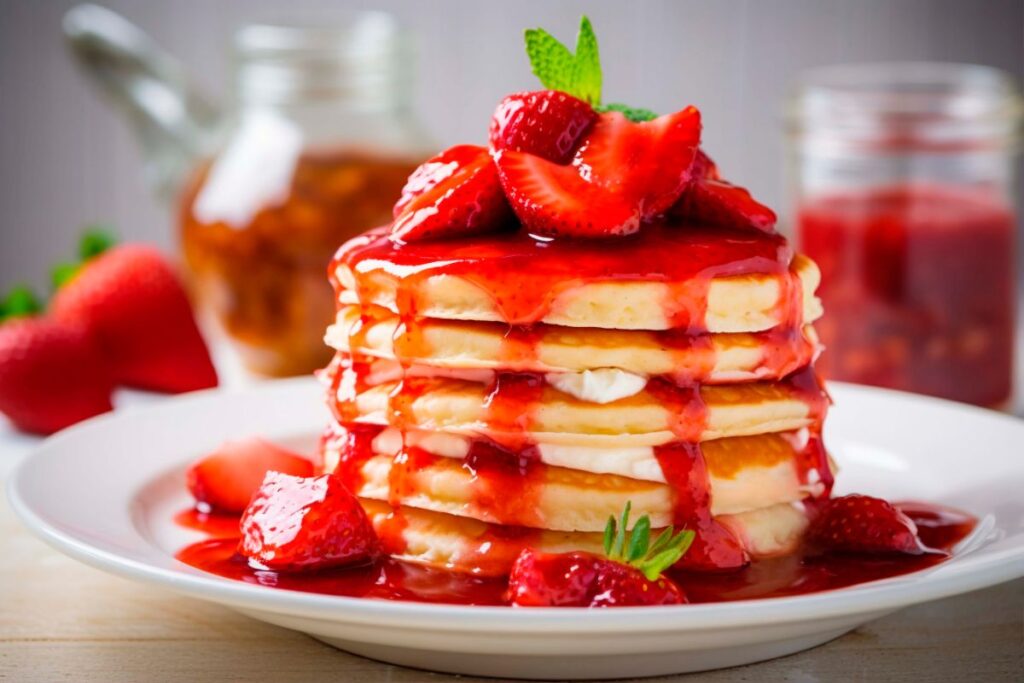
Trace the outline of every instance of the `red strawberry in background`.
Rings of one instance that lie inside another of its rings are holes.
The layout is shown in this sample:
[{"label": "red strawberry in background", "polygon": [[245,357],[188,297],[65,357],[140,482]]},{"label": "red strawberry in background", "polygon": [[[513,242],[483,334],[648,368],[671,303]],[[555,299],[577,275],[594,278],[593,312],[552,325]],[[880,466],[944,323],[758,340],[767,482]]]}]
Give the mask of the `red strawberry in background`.
[{"label": "red strawberry in background", "polygon": [[242,512],[247,506],[269,470],[300,477],[311,477],[314,473],[313,463],[308,459],[260,438],[251,437],[225,442],[215,451],[192,465],[186,473],[187,486],[197,502],[204,508],[226,512]]},{"label": "red strawberry in background", "polygon": [[527,230],[539,235],[595,238],[628,235],[639,230],[641,222],[661,214],[676,202],[690,180],[700,136],[700,115],[692,108],[637,124],[616,111],[601,114],[577,152],[571,166],[562,166],[535,155],[507,150],[497,153],[496,160],[502,185],[516,215]]},{"label": "red strawberry in background", "polygon": [[665,530],[651,543],[650,517],[642,516],[630,532],[626,531],[630,507],[628,502],[620,520],[609,519],[604,538],[605,557],[586,552],[544,553],[527,548],[517,558],[510,573],[507,599],[515,606],[601,607],[678,604],[687,602],[685,594],[679,586],[660,574],[677,562],[686,552],[695,535],[688,530],[674,535],[671,527]]},{"label": "red strawberry in background", "polygon": [[395,220],[391,229],[391,237],[400,242],[410,242],[468,236],[501,229],[512,218],[493,161],[485,148],[473,145],[459,145],[449,149],[423,163],[409,178],[394,209]]},{"label": "red strawberry in background", "polygon": [[328,475],[317,477],[297,477],[270,471],[242,516],[240,527],[243,537],[238,550],[250,560],[266,568],[285,571],[316,569],[371,561],[380,554],[380,544],[358,499],[349,492],[338,479]]},{"label": "red strawberry in background", "polygon": [[46,435],[85,419],[112,410],[111,398],[113,381],[105,359],[84,325],[72,322],[64,323],[45,318],[22,318],[0,323],[0,409],[20,430]]},{"label": "red strawberry in background", "polygon": [[807,533],[808,540],[826,550],[839,552],[862,553],[900,553],[918,555],[929,551],[920,540],[914,522],[895,506],[885,500],[863,495],[853,494],[825,501],[815,513]]},{"label": "red strawberry in background", "polygon": [[510,94],[504,98],[495,111],[491,121],[489,138],[492,151],[509,150],[529,153],[559,164],[566,164],[572,159],[583,136],[597,118],[597,114],[589,104],[564,92],[551,90]]},{"label": "red strawberry in background", "polygon": [[142,389],[176,393],[217,386],[217,377],[206,346],[200,334],[184,290],[175,273],[157,249],[145,245],[132,244],[114,247],[86,263],[56,294],[51,304],[52,315],[58,320],[83,323],[94,336],[110,363],[117,382]]}]

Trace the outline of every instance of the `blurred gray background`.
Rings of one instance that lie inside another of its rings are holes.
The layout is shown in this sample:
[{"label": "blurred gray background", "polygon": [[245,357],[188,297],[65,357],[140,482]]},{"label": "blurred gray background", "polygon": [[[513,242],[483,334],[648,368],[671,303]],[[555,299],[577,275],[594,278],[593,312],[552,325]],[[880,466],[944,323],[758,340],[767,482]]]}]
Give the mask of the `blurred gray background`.
[{"label": "blurred gray background", "polygon": [[[391,0],[355,3],[344,0],[209,0],[139,1],[121,0],[102,3],[140,25],[183,62],[203,90],[219,98],[228,87],[227,44],[233,28],[246,21],[368,7],[390,10],[417,35],[419,62],[415,101],[421,118],[441,147],[458,142],[482,142],[494,104],[510,90],[536,88],[522,48],[521,29],[541,25],[571,44],[581,12],[591,16],[601,42],[606,98],[667,111],[691,102],[704,110],[706,146],[731,178],[774,206],[784,198],[784,146],[780,115],[786,92],[801,69],[831,63],[901,59],[969,62],[997,66],[1024,77],[1024,0],[869,0],[571,1]],[[71,254],[77,232],[90,221],[113,223],[123,237],[173,245],[172,212],[150,196],[142,178],[139,152],[125,122],[103,103],[76,71],[61,41],[60,19],[73,2],[50,0],[0,0],[0,289],[22,279],[44,287],[50,263]]]}]

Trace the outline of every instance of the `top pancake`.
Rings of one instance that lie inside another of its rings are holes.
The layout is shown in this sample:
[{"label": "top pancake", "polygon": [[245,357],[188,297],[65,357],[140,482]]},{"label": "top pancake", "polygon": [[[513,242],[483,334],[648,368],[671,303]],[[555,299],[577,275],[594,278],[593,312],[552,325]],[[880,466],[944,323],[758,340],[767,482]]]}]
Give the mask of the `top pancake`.
[{"label": "top pancake", "polygon": [[799,325],[811,322],[821,315],[820,301],[813,295],[821,277],[816,265],[806,257],[795,256],[784,238],[776,234],[695,226],[652,225],[629,237],[606,241],[538,240],[520,232],[481,236],[472,240],[398,245],[387,239],[385,231],[375,230],[349,241],[339,251],[331,270],[340,304],[378,305],[400,315],[527,325],[541,322],[561,326],[632,330],[662,330],[678,328],[719,333],[758,332],[780,325]]}]

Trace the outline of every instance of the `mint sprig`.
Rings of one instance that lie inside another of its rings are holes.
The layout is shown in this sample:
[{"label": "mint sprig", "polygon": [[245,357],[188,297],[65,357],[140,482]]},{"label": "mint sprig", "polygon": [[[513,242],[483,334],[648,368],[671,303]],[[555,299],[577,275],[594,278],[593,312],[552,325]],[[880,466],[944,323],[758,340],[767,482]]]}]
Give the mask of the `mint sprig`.
[{"label": "mint sprig", "polygon": [[575,53],[569,51],[567,47],[542,28],[529,29],[525,31],[526,50],[531,63],[532,71],[546,88],[565,92],[594,106],[599,105],[601,98],[602,76],[597,40],[589,19],[583,15],[577,37]]},{"label": "mint sprig", "polygon": [[603,540],[604,551],[608,558],[631,566],[641,571],[649,581],[655,581],[667,569],[673,565],[687,552],[696,534],[690,530],[684,530],[675,535],[673,526],[669,526],[660,533],[652,544],[650,519],[648,515],[642,516],[636,523],[631,532],[627,532],[631,502],[627,502],[620,519],[610,516],[605,528]]},{"label": "mint sprig", "polygon": [[534,73],[546,88],[564,92],[588,103],[599,112],[617,111],[623,113],[630,121],[637,122],[650,121],[658,116],[649,109],[633,107],[619,103],[601,105],[602,73],[597,39],[589,18],[584,15],[581,20],[574,53],[545,30],[541,28],[529,29],[525,31],[526,50]]}]

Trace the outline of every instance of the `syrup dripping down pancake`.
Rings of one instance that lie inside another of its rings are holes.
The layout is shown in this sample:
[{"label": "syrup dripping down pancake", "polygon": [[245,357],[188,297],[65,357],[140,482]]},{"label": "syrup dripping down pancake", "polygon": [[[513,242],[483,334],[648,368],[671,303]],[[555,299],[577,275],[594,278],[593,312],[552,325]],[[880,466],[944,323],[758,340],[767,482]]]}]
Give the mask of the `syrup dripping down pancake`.
[{"label": "syrup dripping down pancake", "polygon": [[[473,441],[462,459],[435,454],[411,443],[429,443],[429,437],[404,439],[393,428],[376,433],[354,434],[343,430],[339,438],[323,440],[323,469],[341,478],[349,489],[361,497],[500,524],[569,531],[602,531],[609,516],[618,515],[627,503],[649,515],[655,527],[674,523],[676,497],[662,475],[660,482],[629,478],[616,474],[596,473],[545,464],[540,450],[528,447],[513,452],[490,442]],[[708,442],[702,452],[710,475],[711,515],[735,514],[778,504],[799,501],[816,488],[803,471],[802,454],[786,439],[775,435]],[[360,436],[370,443],[359,443]]]},{"label": "syrup dripping down pancake", "polygon": [[827,399],[809,367],[781,381],[682,388],[658,377],[648,381],[646,388],[632,396],[604,404],[583,401],[546,385],[541,375],[498,374],[494,383],[439,377],[407,377],[398,381],[365,381],[361,372],[343,364],[334,364],[330,405],[339,422],[358,422],[465,434],[526,435],[535,442],[617,447],[654,445],[676,440],[696,442],[728,437],[790,431],[821,423]]},{"label": "syrup dripping down pancake", "polygon": [[[406,507],[394,508],[385,502],[366,499],[361,500],[387,552],[398,559],[463,572],[489,576],[507,575],[515,558],[523,548],[530,547],[546,552],[564,552],[578,550],[602,553],[602,533],[551,531],[490,524],[473,519]],[[807,524],[805,512],[791,505],[780,504],[735,515],[725,515],[715,518],[730,530],[753,558],[763,558],[793,552]]]},{"label": "syrup dripping down pancake", "polygon": [[396,245],[377,229],[342,245],[330,271],[341,304],[377,305],[403,316],[529,325],[540,322],[561,326],[631,330],[683,330],[719,333],[758,332],[778,326],[810,323],[821,315],[820,301],[813,295],[821,276],[814,262],[794,253],[781,235],[694,226],[651,226],[634,236],[618,240],[613,249],[598,241],[538,241],[519,233],[488,235],[466,242],[443,242]]},{"label": "syrup dripping down pancake", "polygon": [[641,375],[671,375],[684,382],[721,383],[780,378],[808,364],[817,351],[817,337],[810,325],[803,328],[778,328],[760,333],[688,335],[675,332],[625,331],[594,328],[569,328],[539,324],[531,328],[510,328],[505,324],[428,319],[402,322],[398,316],[380,308],[340,307],[335,324],[328,329],[325,341],[338,351],[446,368],[471,368],[542,372],[576,372],[610,367]]}]

